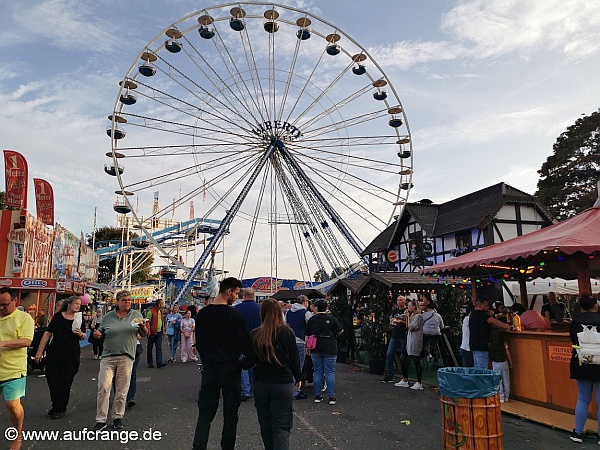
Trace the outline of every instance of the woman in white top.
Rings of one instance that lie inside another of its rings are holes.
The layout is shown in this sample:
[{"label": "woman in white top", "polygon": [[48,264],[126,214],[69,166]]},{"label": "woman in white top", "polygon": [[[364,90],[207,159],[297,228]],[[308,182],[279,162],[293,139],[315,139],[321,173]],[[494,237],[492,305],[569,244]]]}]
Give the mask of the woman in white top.
[{"label": "woman in white top", "polygon": [[470,315],[473,309],[473,304],[468,304],[466,308],[466,314],[463,320],[462,329],[462,340],[460,348],[460,353],[462,360],[462,367],[474,367],[473,353],[470,350],[470,332],[469,323]]}]

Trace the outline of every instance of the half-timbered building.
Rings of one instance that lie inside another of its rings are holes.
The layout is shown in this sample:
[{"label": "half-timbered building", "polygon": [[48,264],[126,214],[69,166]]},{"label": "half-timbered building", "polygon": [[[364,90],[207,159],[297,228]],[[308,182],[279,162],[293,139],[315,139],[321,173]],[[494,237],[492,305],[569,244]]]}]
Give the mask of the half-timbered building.
[{"label": "half-timbered building", "polygon": [[374,272],[394,271],[399,272],[414,272],[423,267],[439,263],[462,254],[538,230],[553,223],[553,217],[531,195],[503,183],[494,185],[441,204],[436,204],[427,199],[414,203],[408,203],[400,216],[365,248],[362,255],[368,257],[370,270]]}]

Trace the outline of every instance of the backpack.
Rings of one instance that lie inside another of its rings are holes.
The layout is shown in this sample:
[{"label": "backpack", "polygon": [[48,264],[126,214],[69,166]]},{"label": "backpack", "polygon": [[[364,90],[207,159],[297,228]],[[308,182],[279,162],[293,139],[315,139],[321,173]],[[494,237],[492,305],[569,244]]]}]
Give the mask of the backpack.
[{"label": "backpack", "polygon": [[598,333],[596,326],[586,325],[582,325],[583,330],[577,334],[579,343],[579,346],[573,345],[573,348],[576,349],[580,365],[585,364],[600,364],[600,333]]}]

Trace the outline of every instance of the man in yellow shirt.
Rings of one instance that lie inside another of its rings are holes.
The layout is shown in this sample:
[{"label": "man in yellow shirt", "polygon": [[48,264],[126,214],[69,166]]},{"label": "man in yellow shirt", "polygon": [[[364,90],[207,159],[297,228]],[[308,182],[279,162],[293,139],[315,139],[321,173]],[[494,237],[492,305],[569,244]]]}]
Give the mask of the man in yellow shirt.
[{"label": "man in yellow shirt", "polygon": [[30,315],[17,309],[16,300],[16,291],[3,286],[0,290],[0,393],[3,395],[12,425],[18,433],[11,446],[10,450],[17,450],[21,448],[24,413],[20,400],[25,394],[27,369],[27,348],[31,345],[34,329],[34,322]]}]

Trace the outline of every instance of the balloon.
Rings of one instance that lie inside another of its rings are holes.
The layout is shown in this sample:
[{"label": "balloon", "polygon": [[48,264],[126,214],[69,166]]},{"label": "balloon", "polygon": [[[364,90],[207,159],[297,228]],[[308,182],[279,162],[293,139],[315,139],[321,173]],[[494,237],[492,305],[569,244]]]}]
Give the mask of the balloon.
[{"label": "balloon", "polygon": [[90,295],[87,293],[85,293],[85,294],[79,297],[83,306],[87,305],[90,303],[91,299]]}]

